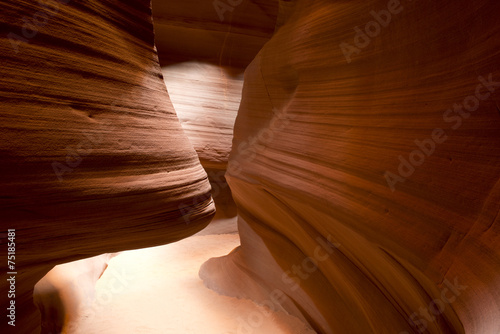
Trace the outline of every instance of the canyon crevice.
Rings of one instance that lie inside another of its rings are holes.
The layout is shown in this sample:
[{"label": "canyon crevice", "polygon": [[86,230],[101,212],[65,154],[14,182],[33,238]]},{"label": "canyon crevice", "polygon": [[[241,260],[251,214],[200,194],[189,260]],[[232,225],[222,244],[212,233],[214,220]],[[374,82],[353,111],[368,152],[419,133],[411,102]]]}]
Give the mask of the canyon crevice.
[{"label": "canyon crevice", "polygon": [[[83,294],[91,295],[112,253],[167,244],[201,232],[213,218],[217,204],[217,219],[237,219],[241,245],[227,255],[205,261],[198,273],[206,286],[222,295],[253,300],[258,304],[296,317],[319,333],[431,333],[498,334],[500,330],[500,25],[500,4],[492,0],[434,2],[429,0],[309,1],[154,1],[152,10],[150,0],[104,1],[57,0],[36,3],[24,0],[0,4],[1,93],[0,170],[1,246],[6,257],[10,243],[8,229],[15,229],[15,264],[3,272],[15,272],[16,327],[8,325],[5,316],[0,325],[1,333],[38,333],[42,310],[45,332],[61,331]],[[56,280],[68,273],[82,281],[70,289]],[[1,281],[2,306],[9,305],[9,281]],[[41,280],[55,265],[81,260],[54,270]],[[32,299],[35,283],[41,294]]]}]

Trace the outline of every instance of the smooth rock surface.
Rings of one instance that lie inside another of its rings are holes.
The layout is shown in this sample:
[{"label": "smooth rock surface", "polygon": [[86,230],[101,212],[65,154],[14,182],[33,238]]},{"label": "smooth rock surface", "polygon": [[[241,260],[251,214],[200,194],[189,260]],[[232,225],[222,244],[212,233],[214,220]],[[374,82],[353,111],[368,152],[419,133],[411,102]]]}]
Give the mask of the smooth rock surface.
[{"label": "smooth rock surface", "polygon": [[201,274],[208,287],[230,296],[248,297],[264,304],[273,291],[283,291],[289,298],[281,304],[291,313],[308,321],[319,333],[446,333],[493,334],[500,332],[500,100],[500,22],[497,17],[500,5],[492,0],[435,2],[431,1],[299,1],[287,19],[246,70],[242,99],[236,122],[227,178],[238,207],[241,247],[225,257],[204,263]]},{"label": "smooth rock surface", "polygon": [[[1,246],[6,250],[8,228],[16,228],[16,284],[17,328],[0,323],[0,332],[35,333],[40,320],[32,301],[33,286],[53,265],[105,253],[164,244],[189,236],[206,226],[214,212],[208,181],[195,150],[213,173],[211,182],[225,209],[218,214],[222,222],[234,221],[231,192],[238,206],[241,246],[223,258],[208,260],[199,272],[206,286],[229,297],[249,298],[264,306],[285,294],[275,309],[289,312],[321,333],[443,333],[496,334],[500,332],[500,93],[500,5],[493,0],[419,1],[304,1],[231,1],[230,8],[221,13],[220,1],[156,1],[155,18],[158,47],[167,65],[192,61],[186,66],[199,71],[193,77],[183,70],[172,80],[181,86],[201,87],[196,75],[206,78],[209,103],[214,104],[221,87],[229,87],[229,108],[209,108],[196,92],[181,97],[179,105],[186,108],[187,129],[194,145],[186,137],[167,94],[153,44],[153,26],[149,1],[57,1],[48,10],[32,0],[0,3],[1,92],[0,173]],[[247,69],[228,167],[229,192],[220,173],[225,169],[238,82],[226,75],[214,75],[217,66],[243,69],[254,58]],[[166,321],[172,303],[154,300],[161,316],[140,314],[164,330],[173,330]],[[231,315],[237,305],[228,297],[221,311],[186,315],[189,320]],[[96,265],[83,271],[86,285],[77,292],[90,291],[105,263],[88,260]],[[109,310],[102,328],[112,331],[127,325],[118,308]],[[217,300],[218,296],[195,281],[192,302]],[[279,333],[273,322],[251,327],[257,333]],[[151,328],[135,320],[126,330],[150,332]],[[8,305],[6,280],[0,285],[3,305]],[[204,120],[194,114],[199,105],[203,111],[215,111]],[[121,302],[137,301],[142,289],[136,291]],[[83,322],[77,329],[88,333],[91,324]],[[207,243],[212,251],[222,240]],[[187,319],[171,317],[179,326]],[[65,288],[46,289],[57,294]],[[213,229],[226,232],[224,225]]]},{"label": "smooth rock surface", "polygon": [[[180,124],[168,96],[155,50],[150,1],[143,0],[121,1],[72,1],[47,2],[19,1],[3,2],[0,6],[1,91],[0,172],[1,230],[16,229],[16,287],[17,323],[15,329],[7,325],[4,308],[0,332],[33,333],[39,323],[31,296],[34,284],[56,264],[116,251],[166,244],[194,234],[207,225],[214,213],[207,175]],[[1,283],[2,305],[7,305],[7,281]],[[2,249],[6,249],[7,239],[2,235]]]},{"label": "smooth rock surface", "polygon": [[186,0],[181,2],[170,0],[153,0],[153,8],[155,31],[155,40],[162,65],[164,61],[201,61],[210,63],[215,65],[244,68],[248,65],[274,32],[278,13],[278,1],[260,0],[237,0],[233,1],[221,0]]},{"label": "smooth rock surface", "polygon": [[107,268],[109,261],[119,253],[106,254],[58,265],[48,272],[35,286],[33,296],[34,301],[41,314],[42,323],[41,328],[41,334],[62,333],[64,328],[77,319],[85,305],[96,298],[96,284]]},{"label": "smooth rock surface", "polygon": [[243,69],[220,66],[208,63],[191,61],[191,62],[174,63],[162,66],[162,70],[169,95],[184,130],[194,147],[205,169],[225,170],[231,149],[234,123],[241,98],[243,82]]}]

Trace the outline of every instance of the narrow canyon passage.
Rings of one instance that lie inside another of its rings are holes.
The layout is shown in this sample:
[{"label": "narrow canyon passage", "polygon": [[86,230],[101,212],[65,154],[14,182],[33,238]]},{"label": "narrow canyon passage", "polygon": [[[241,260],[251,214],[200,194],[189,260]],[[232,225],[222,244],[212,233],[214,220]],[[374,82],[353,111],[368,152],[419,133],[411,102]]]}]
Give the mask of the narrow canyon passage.
[{"label": "narrow canyon passage", "polygon": [[0,1],[0,243],[5,266],[2,270],[0,333],[43,334],[145,333],[302,334],[500,334],[500,20],[500,2],[493,0],[358,0],[346,1],[324,0],[82,0],[12,1]]}]

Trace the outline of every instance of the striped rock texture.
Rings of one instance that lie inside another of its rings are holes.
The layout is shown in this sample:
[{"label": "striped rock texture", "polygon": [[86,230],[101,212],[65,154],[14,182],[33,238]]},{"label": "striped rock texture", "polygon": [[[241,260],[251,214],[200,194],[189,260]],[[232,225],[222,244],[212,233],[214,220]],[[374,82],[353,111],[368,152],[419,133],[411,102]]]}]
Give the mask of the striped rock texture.
[{"label": "striped rock texture", "polygon": [[278,1],[258,0],[189,0],[180,2],[172,0],[153,0],[153,17],[155,29],[155,40],[167,88],[174,107],[185,132],[193,145],[207,174],[212,187],[212,194],[218,210],[214,220],[234,219],[236,210],[229,187],[224,177],[231,148],[234,123],[241,98],[244,69],[274,33],[279,6]]},{"label": "striped rock texture", "polygon": [[198,154],[201,164],[207,169],[226,170],[231,149],[234,124],[240,101],[243,82],[243,69],[218,66],[204,62],[192,62],[173,63],[162,67],[166,85],[174,107],[183,128]]},{"label": "striped rock texture", "polygon": [[155,40],[162,65],[167,61],[185,62],[190,60],[207,62],[218,65],[240,68],[245,68],[274,33],[278,11],[278,0],[191,0],[178,1],[170,0],[152,0],[153,4],[154,23],[156,36]]},{"label": "striped rock texture", "polygon": [[[494,0],[418,1],[355,1],[297,0],[287,19],[246,70],[242,99],[236,122],[227,178],[239,210],[240,247],[227,256],[207,261],[199,272],[208,287],[228,295],[251,298],[271,308],[284,309],[308,321],[318,333],[448,333],[495,334],[500,332],[500,126],[500,4]],[[258,333],[258,322],[254,319],[246,324]]]},{"label": "striped rock texture", "polygon": [[5,279],[1,283],[2,318],[0,332],[32,333],[39,322],[31,297],[34,284],[56,264],[109,252],[153,246],[175,241],[195,233],[207,225],[214,212],[207,176],[174,111],[164,84],[155,48],[150,2],[145,0],[123,1],[52,0],[48,1],[11,1],[0,4],[1,100],[0,162],[2,250],[7,250],[6,229],[16,229],[16,328],[8,326],[6,321],[7,283]]},{"label": "striped rock texture", "polygon": [[236,219],[236,207],[231,195],[230,189],[224,176],[226,172],[227,165],[232,143],[234,123],[241,98],[244,69],[240,68],[220,66],[207,62],[191,61],[177,63],[163,64],[162,69],[170,97],[184,131],[195,149],[202,165],[206,171],[211,185],[212,193],[217,212],[212,222],[214,223],[220,219]]}]

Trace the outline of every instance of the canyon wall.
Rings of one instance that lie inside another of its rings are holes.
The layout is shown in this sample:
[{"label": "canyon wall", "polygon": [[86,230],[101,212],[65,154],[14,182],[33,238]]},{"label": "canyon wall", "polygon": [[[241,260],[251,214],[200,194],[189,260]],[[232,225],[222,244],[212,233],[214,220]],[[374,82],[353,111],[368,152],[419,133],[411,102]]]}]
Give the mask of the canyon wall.
[{"label": "canyon wall", "polygon": [[228,1],[224,0],[193,0],[178,2],[171,0],[152,0],[155,32],[155,40],[168,92],[183,128],[198,154],[201,163],[207,172],[217,210],[214,220],[223,219],[234,219],[236,209],[227,183],[224,176],[231,148],[234,123],[240,102],[244,70],[275,31],[276,21],[278,13],[278,1],[258,0],[247,1],[243,0]]},{"label": "canyon wall", "polygon": [[[2,249],[7,259],[7,244],[15,241],[15,257],[7,271],[14,272],[15,285],[3,280],[1,284],[2,306],[15,302],[16,327],[7,324],[5,307],[2,313],[1,332],[34,333],[40,321],[32,301],[33,286],[54,265],[106,253],[165,244],[194,234],[207,225],[214,213],[209,182],[196,153],[181,127],[166,90],[154,45],[150,0],[118,1],[97,1],[61,0],[56,1],[19,1],[3,2],[0,6],[1,93],[2,117],[0,136],[0,162]],[[8,240],[7,229],[15,229],[15,239]],[[7,291],[15,288],[15,298],[7,297]]]},{"label": "canyon wall", "polygon": [[[279,20],[280,28],[246,69],[242,100],[236,121],[227,178],[238,207],[241,246],[227,256],[207,261],[199,272],[206,285],[223,294],[253,299],[271,308],[283,309],[308,321],[318,333],[450,333],[491,334],[500,332],[500,68],[500,25],[497,15],[500,5],[493,0],[459,1],[313,1],[297,0],[294,8]],[[247,326],[258,332],[258,320],[247,319]]]},{"label": "canyon wall", "polygon": [[200,61],[225,66],[243,69],[248,65],[274,32],[278,13],[278,0],[186,0],[181,2],[170,0],[152,0],[155,31],[156,36],[155,40],[162,65],[171,62]]},{"label": "canyon wall", "polygon": [[[9,305],[8,291],[15,287],[16,328],[1,322],[0,332],[35,333],[40,320],[31,298],[34,284],[55,265],[101,254],[168,243],[192,235],[207,225],[214,212],[209,183],[196,152],[206,166],[218,171],[226,169],[231,124],[240,83],[233,69],[247,67],[226,177],[238,207],[241,246],[225,257],[208,261],[199,272],[206,285],[221,293],[251,299],[276,310],[284,310],[309,323],[319,333],[456,333],[491,334],[500,332],[500,248],[499,244],[500,172],[500,25],[497,18],[500,5],[491,0],[433,2],[429,0],[280,1],[277,21],[277,2],[256,1],[158,2],[156,18],[160,54],[171,55],[166,65],[187,61],[200,61],[232,69],[218,76],[207,64],[190,66],[213,88],[225,87],[227,99],[197,93],[202,84],[182,67],[172,82],[194,92],[180,98],[179,105],[186,106],[185,125],[196,149],[182,130],[165,87],[154,46],[150,1],[7,1],[0,5],[1,94],[0,169],[1,243],[5,256],[13,239],[16,246],[12,269],[16,284],[1,283],[2,305]],[[203,112],[214,113],[201,120],[193,111],[191,97],[196,96]],[[253,317],[242,328],[260,331]],[[16,238],[9,240],[6,230],[15,229]],[[87,276],[94,281],[100,272],[90,271]],[[275,28],[280,27],[257,55]],[[97,258],[96,262],[105,269],[105,260]]]},{"label": "canyon wall", "polygon": [[[173,105],[185,132],[197,153],[201,163],[207,173],[212,189],[212,195],[217,211],[212,223],[216,222],[220,219],[230,219],[235,222],[236,208],[229,187],[224,177],[226,171],[233,135],[233,128],[241,97],[244,69],[240,68],[220,66],[207,62],[191,61],[176,63],[171,63],[162,67],[166,85]],[[233,222],[233,230],[237,224]],[[212,228],[216,224],[211,224]]]}]

